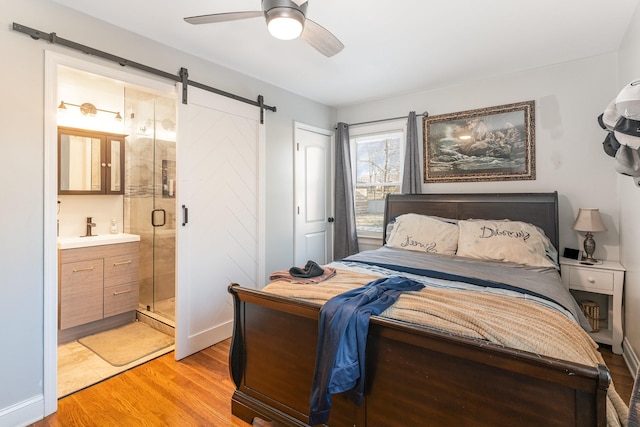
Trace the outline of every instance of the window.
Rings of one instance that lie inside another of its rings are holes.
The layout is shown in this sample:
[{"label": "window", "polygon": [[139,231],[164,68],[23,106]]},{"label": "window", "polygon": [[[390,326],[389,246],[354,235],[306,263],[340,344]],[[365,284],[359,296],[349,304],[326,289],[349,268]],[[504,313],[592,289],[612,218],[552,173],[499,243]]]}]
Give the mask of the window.
[{"label": "window", "polygon": [[357,129],[357,134],[350,137],[354,178],[354,186],[356,225],[358,235],[376,237],[382,235],[383,223],[384,205],[386,194],[400,192],[401,186],[404,143],[404,129],[398,129],[398,125],[391,126],[387,123],[388,130],[371,128],[367,129]]}]

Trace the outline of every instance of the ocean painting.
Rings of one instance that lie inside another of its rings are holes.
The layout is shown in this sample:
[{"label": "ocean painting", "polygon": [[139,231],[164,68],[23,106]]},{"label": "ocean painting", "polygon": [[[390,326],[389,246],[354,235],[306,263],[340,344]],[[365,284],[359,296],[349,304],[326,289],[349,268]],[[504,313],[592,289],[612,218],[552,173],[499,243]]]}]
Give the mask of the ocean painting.
[{"label": "ocean painting", "polygon": [[506,105],[424,118],[425,182],[448,182],[514,180],[535,180],[534,135],[534,110],[533,100],[523,103]]}]

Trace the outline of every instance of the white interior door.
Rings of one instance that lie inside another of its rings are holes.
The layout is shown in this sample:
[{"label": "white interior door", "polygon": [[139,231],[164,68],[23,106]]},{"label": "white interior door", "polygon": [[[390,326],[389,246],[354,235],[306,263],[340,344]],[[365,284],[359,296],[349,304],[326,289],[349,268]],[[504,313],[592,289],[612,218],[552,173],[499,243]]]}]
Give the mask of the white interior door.
[{"label": "white interior door", "polygon": [[317,128],[296,122],[294,135],[295,143],[295,201],[296,207],[294,233],[295,237],[294,250],[294,265],[304,265],[309,259],[321,264],[325,264],[332,261],[332,225],[333,221],[332,190],[332,148],[332,139],[330,131]]},{"label": "white interior door", "polygon": [[202,90],[189,87],[189,104],[181,104],[179,111],[179,131],[177,147],[178,201],[177,235],[176,358],[180,359],[231,336],[233,321],[232,300],[226,289],[233,281],[247,287],[262,287],[264,279],[263,221],[263,168],[264,126],[259,123],[259,110],[255,107]]}]

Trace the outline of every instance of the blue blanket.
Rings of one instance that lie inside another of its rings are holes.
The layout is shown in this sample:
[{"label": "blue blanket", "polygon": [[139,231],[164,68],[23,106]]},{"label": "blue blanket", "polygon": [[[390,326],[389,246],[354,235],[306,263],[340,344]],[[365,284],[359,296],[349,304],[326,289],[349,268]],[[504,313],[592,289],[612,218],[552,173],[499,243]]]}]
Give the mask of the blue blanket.
[{"label": "blue blanket", "polygon": [[320,309],[318,345],[317,349],[315,371],[311,390],[309,424],[313,425],[327,423],[330,414],[331,404],[330,395],[348,391],[350,398],[360,406],[364,390],[364,357],[370,316],[379,314],[395,302],[403,291],[417,291],[425,286],[403,277],[390,277],[376,280],[364,286],[333,297]]}]

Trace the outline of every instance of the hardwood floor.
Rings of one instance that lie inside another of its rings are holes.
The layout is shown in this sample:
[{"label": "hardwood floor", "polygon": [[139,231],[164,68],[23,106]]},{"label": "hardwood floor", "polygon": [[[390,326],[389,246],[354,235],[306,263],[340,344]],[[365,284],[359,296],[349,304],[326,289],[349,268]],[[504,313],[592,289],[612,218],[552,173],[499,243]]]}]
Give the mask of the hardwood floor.
[{"label": "hardwood floor", "polygon": [[[172,352],[59,400],[57,412],[32,425],[37,427],[112,426],[219,426],[246,427],[250,425],[231,415],[230,401],[234,388],[228,372],[229,339],[218,344],[177,362]],[[625,401],[629,401],[634,380],[621,356],[613,354],[609,349],[603,349],[602,353],[611,372],[616,389]],[[267,426],[271,424],[257,419],[253,426]]]},{"label": "hardwood floor", "polygon": [[630,400],[634,382],[634,378],[630,372],[622,356],[612,353],[610,346],[601,346],[600,351],[611,373],[613,383],[621,398],[628,404]]},{"label": "hardwood floor", "polygon": [[177,362],[172,352],[59,400],[57,412],[32,426],[231,426],[243,427],[250,425],[231,415],[231,398],[234,386],[229,376],[228,359],[230,340],[226,340]]}]

